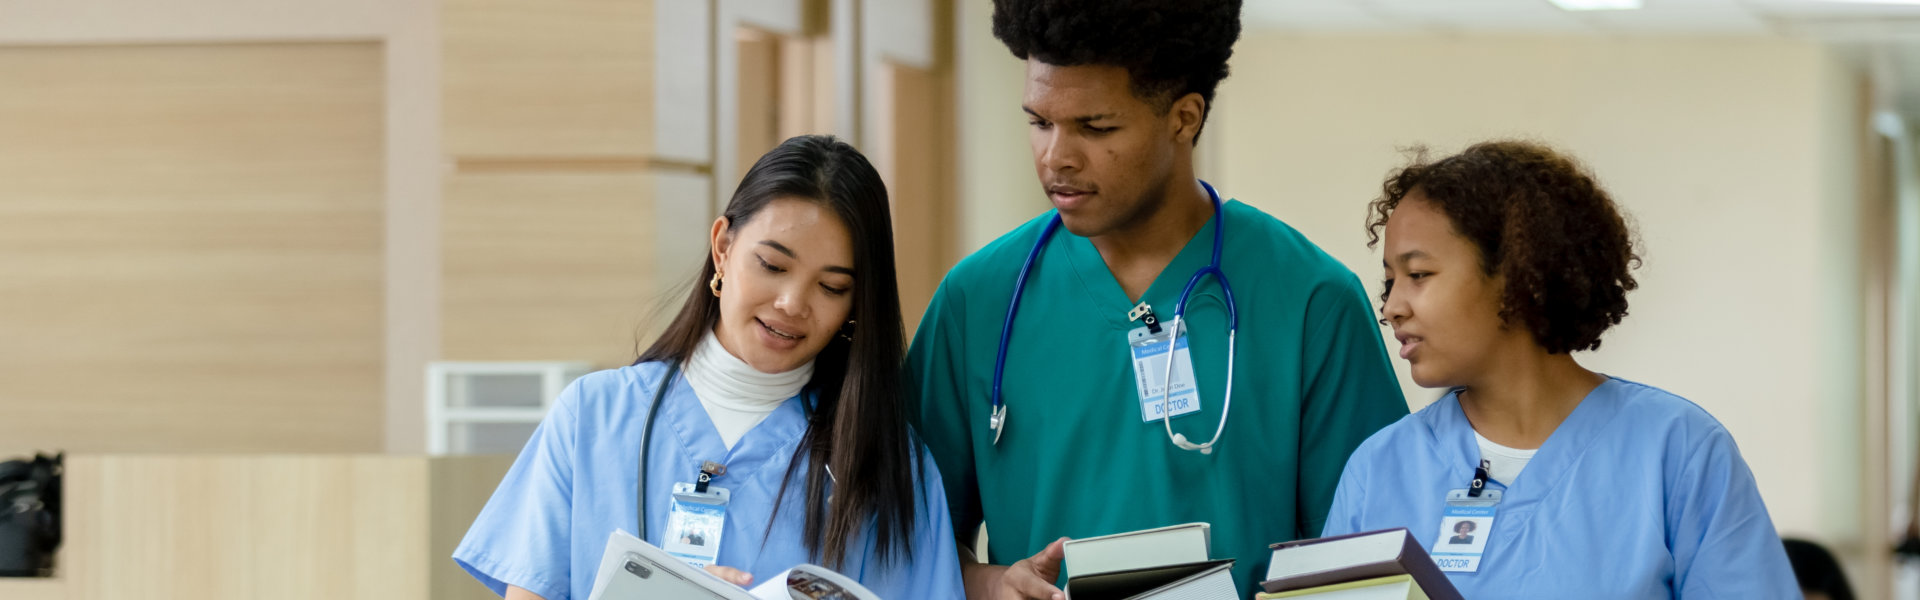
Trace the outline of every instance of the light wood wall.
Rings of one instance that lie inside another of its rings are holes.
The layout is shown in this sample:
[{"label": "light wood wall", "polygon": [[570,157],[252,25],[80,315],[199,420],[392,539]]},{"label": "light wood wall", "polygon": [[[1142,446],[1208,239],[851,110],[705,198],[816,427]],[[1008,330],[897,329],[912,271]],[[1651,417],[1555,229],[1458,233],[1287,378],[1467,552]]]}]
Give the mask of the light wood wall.
[{"label": "light wood wall", "polygon": [[441,358],[451,360],[586,360],[606,367],[631,362],[638,339],[656,327],[647,317],[663,301],[653,295],[651,152],[653,138],[652,3],[621,0],[450,0],[443,3],[445,147],[454,170],[447,177],[441,232],[444,262]]},{"label": "light wood wall", "polygon": [[958,260],[955,244],[954,175],[954,151],[947,141],[954,139],[951,76],[947,70],[930,70],[901,65],[886,65],[881,81],[886,93],[881,133],[884,141],[879,145],[888,155],[880,167],[889,187],[895,236],[896,264],[905,330],[911,337],[947,270]]},{"label": "light wood wall", "polygon": [[632,361],[637,331],[654,299],[650,282],[652,263],[645,237],[651,212],[651,180],[645,173],[507,172],[453,175],[447,182],[444,212],[444,358],[462,360],[588,360],[608,367]]},{"label": "light wood wall", "polygon": [[382,352],[382,61],[378,43],[262,43],[242,44],[0,47],[0,179],[0,416],[0,450],[61,447],[70,451],[380,451],[383,443]]},{"label": "light wood wall", "polygon": [[806,69],[807,115],[779,115],[780,136],[804,121],[859,142],[860,70],[925,42],[913,26],[925,16],[901,6],[833,0],[727,3],[714,0],[347,0],[180,0],[162,16],[130,0],[87,0],[34,10],[0,3],[0,169],[0,415],[0,453],[38,448],[156,452],[421,452],[423,369],[428,360],[585,360],[605,366],[625,364],[674,307],[703,246],[715,198],[732,188],[733,132],[736,49],[708,38],[745,27],[780,33],[780,61],[774,80],[785,93]]}]

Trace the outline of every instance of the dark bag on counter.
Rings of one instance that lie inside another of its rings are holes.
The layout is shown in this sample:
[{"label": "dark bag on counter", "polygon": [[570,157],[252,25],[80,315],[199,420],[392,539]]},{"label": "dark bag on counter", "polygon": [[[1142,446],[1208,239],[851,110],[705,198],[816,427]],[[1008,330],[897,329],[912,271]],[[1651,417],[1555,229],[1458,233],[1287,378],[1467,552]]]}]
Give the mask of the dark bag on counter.
[{"label": "dark bag on counter", "polygon": [[62,539],[60,514],[63,453],[54,455],[38,454],[33,458],[0,462],[0,577],[44,577],[52,575],[55,553]]}]

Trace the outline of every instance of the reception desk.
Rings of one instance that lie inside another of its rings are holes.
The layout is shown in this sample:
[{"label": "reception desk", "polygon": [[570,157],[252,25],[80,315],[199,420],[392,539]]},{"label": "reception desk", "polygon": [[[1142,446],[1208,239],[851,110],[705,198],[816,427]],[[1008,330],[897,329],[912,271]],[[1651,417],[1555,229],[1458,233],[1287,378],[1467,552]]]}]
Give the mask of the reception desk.
[{"label": "reception desk", "polygon": [[65,536],[54,579],[0,579],[0,598],[15,600],[204,599],[477,599],[494,597],[460,570],[448,557],[511,463],[511,457],[441,457],[362,455],[80,455],[67,458],[65,477]]}]

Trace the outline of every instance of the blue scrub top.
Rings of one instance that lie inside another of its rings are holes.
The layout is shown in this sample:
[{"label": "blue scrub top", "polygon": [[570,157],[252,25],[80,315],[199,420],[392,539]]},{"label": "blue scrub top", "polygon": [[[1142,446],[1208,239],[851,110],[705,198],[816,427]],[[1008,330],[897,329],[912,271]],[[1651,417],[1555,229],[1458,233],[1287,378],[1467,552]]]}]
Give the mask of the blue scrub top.
[{"label": "blue scrub top", "polygon": [[[1447,573],[1465,598],[1684,598],[1799,599],[1801,593],[1751,473],[1727,430],[1699,406],[1660,389],[1612,377],[1589,394],[1545,442],[1515,481],[1488,484],[1505,493],[1490,530],[1475,533],[1488,538],[1477,573]],[[1368,438],[1347,463],[1323,534],[1328,536],[1398,527],[1407,528],[1430,550],[1438,539],[1447,492],[1468,487],[1480,452],[1455,392]]]},{"label": "blue scrub top", "polygon": [[[567,387],[452,555],[456,562],[497,594],[513,584],[550,600],[587,598],[608,538],[615,529],[636,532],[636,483],[640,442],[649,406],[667,365],[655,362],[585,375]],[[751,573],[757,584],[798,564],[819,562],[803,543],[805,458],[783,497],[777,521],[768,527],[783,480],[807,425],[802,397],[790,398],[728,450],[686,379],[675,377],[658,410],[648,466],[647,541],[658,546],[667,530],[673,484],[694,481],[704,461],[725,463],[728,471],[711,485],[730,489],[731,497],[716,563]],[[859,534],[839,570],[885,598],[962,598],[956,547],[940,477],[930,455],[918,449],[911,561],[896,556],[889,562],[874,553],[871,530]]]}]

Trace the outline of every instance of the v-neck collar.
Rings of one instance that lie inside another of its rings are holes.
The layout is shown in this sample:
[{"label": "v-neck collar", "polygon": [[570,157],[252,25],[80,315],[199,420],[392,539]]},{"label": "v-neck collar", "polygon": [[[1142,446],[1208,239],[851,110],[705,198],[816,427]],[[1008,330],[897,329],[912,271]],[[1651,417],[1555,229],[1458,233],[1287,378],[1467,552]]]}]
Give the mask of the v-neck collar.
[{"label": "v-neck collar", "polygon": [[[1125,331],[1137,326],[1126,314],[1140,302],[1148,302],[1160,318],[1170,320],[1176,308],[1173,304],[1193,274],[1211,262],[1213,232],[1217,221],[1227,220],[1231,215],[1222,214],[1220,219],[1208,218],[1202,228],[1189,239],[1176,256],[1157,276],[1141,298],[1129,298],[1090,239],[1062,230],[1055,236],[1066,251],[1064,255],[1072,268],[1091,310],[1098,314],[1115,330]],[[1219,209],[1223,213],[1231,212],[1236,200],[1224,200]],[[1153,300],[1160,300],[1163,306]]]},{"label": "v-neck collar", "polygon": [[[1510,483],[1503,486],[1503,505],[1510,504],[1515,509],[1526,509],[1564,487],[1563,482],[1572,469],[1594,445],[1596,438],[1606,430],[1621,411],[1616,391],[1623,383],[1617,379],[1610,377],[1588,393],[1540,447],[1525,469]],[[1464,414],[1456,389],[1444,396],[1428,422],[1442,457],[1451,464],[1449,482],[1457,482],[1462,489],[1470,482],[1480,459],[1480,450],[1471,424]]]},{"label": "v-neck collar", "polygon": [[772,460],[787,456],[806,430],[807,420],[804,402],[812,392],[805,391],[785,401],[759,423],[742,435],[731,450],[726,447],[715,425],[685,377],[677,377],[665,401],[669,424],[697,471],[700,462],[711,461],[726,465],[729,470],[737,468],[751,470]]}]

